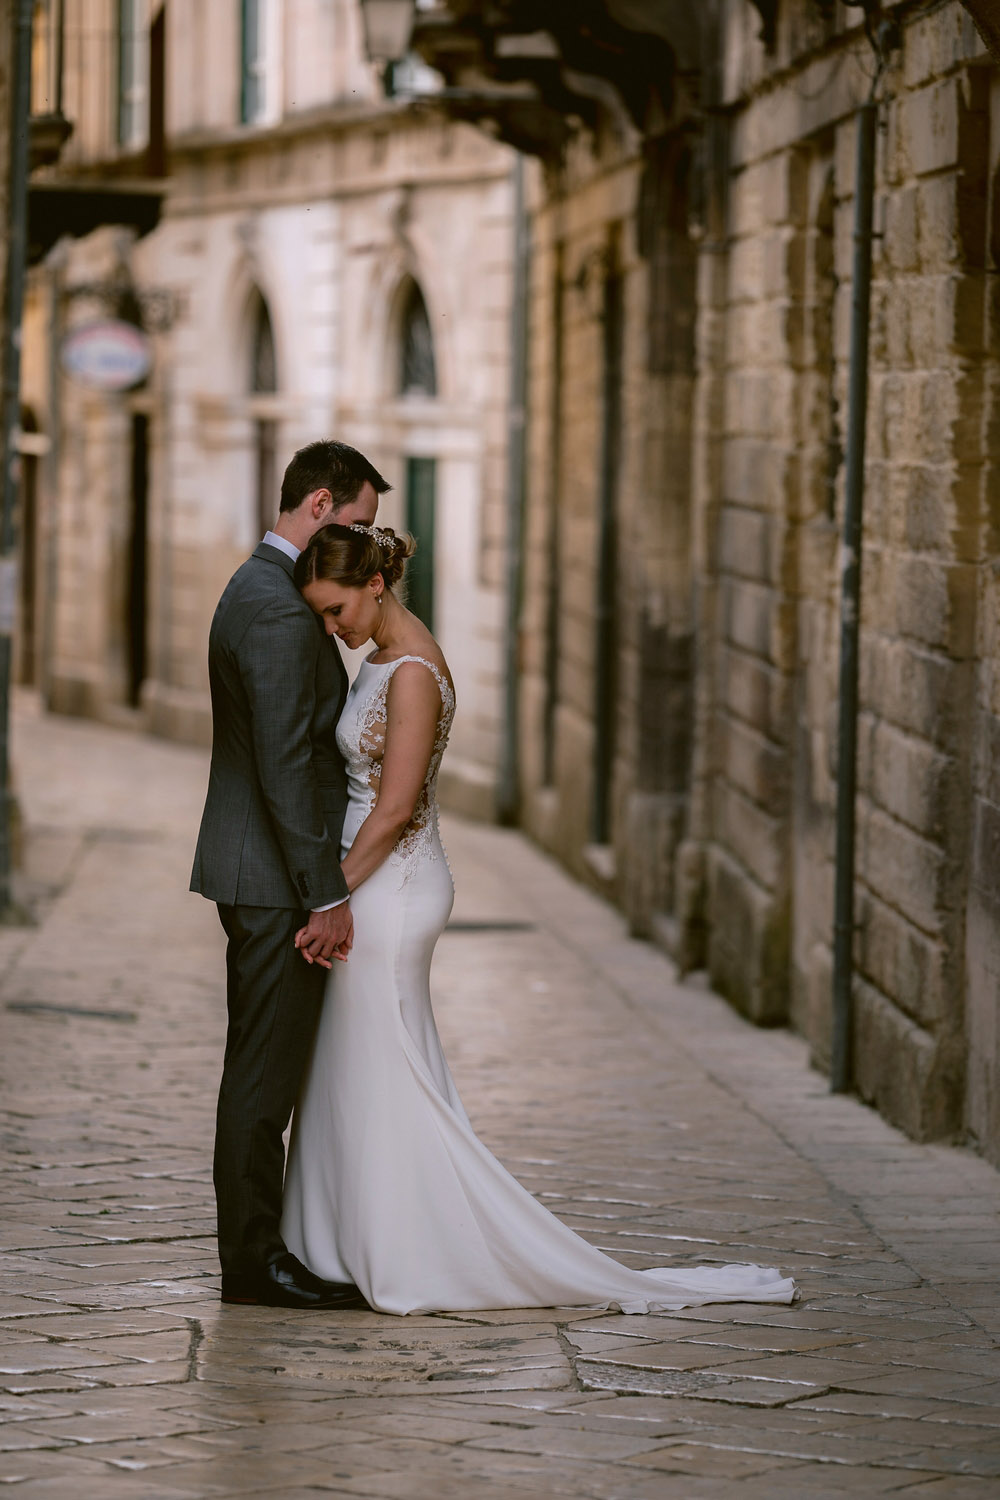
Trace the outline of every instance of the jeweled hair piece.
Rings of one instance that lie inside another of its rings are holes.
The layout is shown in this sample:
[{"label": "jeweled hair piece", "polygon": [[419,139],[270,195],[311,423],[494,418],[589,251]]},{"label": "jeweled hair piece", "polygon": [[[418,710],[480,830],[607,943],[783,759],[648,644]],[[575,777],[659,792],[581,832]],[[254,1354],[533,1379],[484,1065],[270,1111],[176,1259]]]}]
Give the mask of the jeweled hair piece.
[{"label": "jeweled hair piece", "polygon": [[378,546],[384,550],[388,551],[393,549],[397,540],[394,533],[382,529],[374,525],[369,526],[362,523],[351,523],[349,530],[368,536],[374,540]]}]

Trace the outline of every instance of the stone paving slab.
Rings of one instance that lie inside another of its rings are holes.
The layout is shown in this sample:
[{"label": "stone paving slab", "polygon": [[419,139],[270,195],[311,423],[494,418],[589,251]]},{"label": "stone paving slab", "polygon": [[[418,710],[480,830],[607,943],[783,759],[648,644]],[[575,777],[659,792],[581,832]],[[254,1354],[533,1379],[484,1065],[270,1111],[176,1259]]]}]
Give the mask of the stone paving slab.
[{"label": "stone paving slab", "polygon": [[178,1500],[231,1495],[487,1500],[730,1500],[796,1500],[893,1495],[912,1500],[988,1500],[1000,1494],[1000,1179],[969,1151],[910,1143],[853,1099],[831,1096],[794,1035],[750,1029],[697,979],[680,983],[662,954],[627,937],[620,919],[515,834],[447,820],[446,837],[459,888],[454,923],[440,944],[433,977],[441,1031],[468,1109],[485,1140],[540,1199],[593,1242],[630,1265],[761,1259],[796,1275],[801,1297],[792,1307],[718,1306],[658,1318],[550,1308],[397,1319],[361,1312],[309,1315],[219,1305],[211,1184],[211,1133],[224,1030],[222,936],[212,908],[185,890],[206,773],[204,753],[43,714],[25,697],[16,721],[16,769],[29,832],[24,888],[37,925],[0,930],[0,1480],[14,1495],[80,1500]]}]

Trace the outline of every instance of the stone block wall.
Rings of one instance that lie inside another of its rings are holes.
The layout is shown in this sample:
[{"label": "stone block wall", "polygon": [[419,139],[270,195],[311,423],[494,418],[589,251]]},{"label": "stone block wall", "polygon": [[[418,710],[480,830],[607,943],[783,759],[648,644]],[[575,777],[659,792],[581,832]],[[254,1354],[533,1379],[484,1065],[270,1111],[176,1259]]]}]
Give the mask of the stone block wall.
[{"label": "stone block wall", "polygon": [[994,69],[979,85],[978,100],[989,109],[989,158],[985,165],[986,187],[980,206],[964,193],[960,223],[969,228],[964,242],[980,250],[979,275],[969,271],[964,307],[982,306],[982,317],[954,327],[967,353],[962,384],[961,448],[956,456],[945,517],[960,558],[972,557],[978,566],[962,569],[969,576],[967,608],[973,613],[973,631],[967,688],[969,707],[960,727],[964,752],[962,770],[967,786],[963,947],[954,966],[960,975],[963,1030],[960,1061],[964,1062],[963,1131],[996,1163],[1000,1163],[1000,788],[1000,598],[997,558],[1000,554],[1000,296],[1000,196],[1000,86]]},{"label": "stone block wall", "polygon": [[[987,309],[991,138],[996,156],[996,76],[967,17],[956,4],[909,18],[901,7],[903,45],[887,72],[878,149],[864,532],[858,814],[855,1079],[862,1094],[914,1135],[928,1137],[969,1129],[1000,1154],[994,1099],[997,1078],[996,957],[989,859],[994,813],[989,762],[993,634],[987,627],[993,570],[987,514],[997,439]],[[721,446],[702,585],[711,600],[713,682],[699,759],[711,769],[702,820],[704,904],[688,914],[707,931],[707,964],[716,983],[759,1022],[791,1020],[805,1032],[821,1065],[829,1054],[839,583],[854,211],[855,108],[868,87],[857,71],[865,44],[855,33],[837,38],[844,51],[826,86],[803,99],[813,60],[788,55],[785,29],[784,81],[764,59],[734,100],[726,267],[699,313],[722,329],[700,377],[720,394],[702,410],[695,444]]]},{"label": "stone block wall", "polygon": [[[674,228],[657,247],[645,221],[651,159],[677,142],[579,142],[535,203],[521,739],[524,825],[577,872],[619,900],[636,929],[664,942],[684,969],[706,966],[714,984],[757,1023],[793,1025],[808,1037],[817,1066],[829,1066],[841,565],[855,202],[856,112],[870,89],[873,58],[857,12],[782,0],[772,52],[759,41],[760,12],[746,0],[730,0],[720,11],[718,111],[703,120],[697,209],[664,195],[653,218]],[[1000,898],[1000,824],[997,521],[997,162],[1000,157],[1000,79],[962,5],[890,6],[903,37],[885,72],[877,160],[864,532],[857,819],[854,1080],[863,1096],[917,1137],[967,1136],[1000,1161]],[[589,828],[594,782],[599,432],[603,411],[601,309],[593,278],[612,222],[619,221],[627,305],[616,509],[620,554],[614,585],[616,747],[610,858],[595,859]],[[657,361],[650,333],[660,326],[684,359]],[[656,278],[669,263],[672,300]],[[697,257],[689,283],[681,245]]]},{"label": "stone block wall", "polygon": [[[577,150],[532,206],[531,354],[525,543],[525,604],[522,628],[521,795],[525,825],[581,877],[621,902],[635,931],[650,935],[672,910],[674,865],[686,802],[693,681],[690,481],[695,258],[687,236],[688,161],[684,139],[667,137],[652,152]],[[601,721],[599,673],[611,675],[611,723]],[[610,484],[613,534],[609,542],[601,531],[602,497]],[[609,395],[608,361],[621,361],[617,385]],[[602,779],[608,807],[604,828],[598,827]],[[620,314],[610,309],[609,297],[620,297]]]},{"label": "stone block wall", "polygon": [[874,265],[868,482],[871,500],[866,523],[860,759],[859,862],[855,1068],[859,1089],[893,1119],[918,1136],[937,1136],[961,1130],[967,1055],[964,978],[971,822],[971,761],[979,572],[985,561],[980,513],[987,456],[983,442],[984,296],[991,76],[966,21],[946,10],[907,24],[892,78],[879,166],[878,202],[883,230]]},{"label": "stone block wall", "polygon": [[729,233],[721,286],[706,287],[714,303],[705,316],[720,319],[720,340],[704,376],[718,385],[716,408],[696,433],[695,442],[720,447],[705,565],[712,578],[713,693],[710,718],[701,727],[711,746],[710,818],[705,833],[707,963],[714,982],[754,1019],[772,1024],[786,1017],[792,869],[789,858],[798,619],[796,537],[804,502],[800,491],[806,452],[801,436],[804,393],[815,363],[806,348],[805,270],[809,164],[802,150],[792,149],[732,162],[728,190]]},{"label": "stone block wall", "polygon": [[[601,450],[602,370],[601,310],[610,225],[635,218],[635,172],[627,167],[613,177],[534,203],[530,300],[529,389],[532,406],[526,469],[525,540],[525,612],[522,625],[521,789],[531,830],[581,877],[596,878],[585,857],[590,838],[595,727],[593,719],[597,569],[597,519]],[[636,283],[625,271],[625,305],[629,308]],[[614,890],[613,871],[606,869],[603,883],[609,894]]]}]

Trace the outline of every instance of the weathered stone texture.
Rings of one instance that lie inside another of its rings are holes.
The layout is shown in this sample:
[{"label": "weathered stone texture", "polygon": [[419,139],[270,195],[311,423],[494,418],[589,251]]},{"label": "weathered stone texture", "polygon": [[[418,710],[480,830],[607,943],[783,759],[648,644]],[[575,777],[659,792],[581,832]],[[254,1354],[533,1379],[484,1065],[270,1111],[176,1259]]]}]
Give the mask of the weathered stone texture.
[{"label": "weathered stone texture", "polygon": [[896,994],[900,1008],[920,1026],[929,1027],[945,1018],[950,1007],[955,964],[941,940],[921,933],[912,923],[868,889],[862,893],[859,901],[857,958],[859,973],[884,994]]},{"label": "weathered stone texture", "polygon": [[[749,878],[746,870],[717,848],[710,851],[708,863],[707,902],[712,914],[726,913],[723,921],[716,914],[708,929],[708,963],[713,982],[742,1012],[761,1024],[779,1024],[786,1016],[785,975],[788,959],[788,929],[782,906],[775,902],[769,891]],[[758,826],[757,833],[767,832]]]},{"label": "weathered stone texture", "polygon": [[[634,931],[648,931],[653,916],[673,908],[673,863],[682,829],[689,756],[692,665],[690,485],[695,256],[686,236],[670,226],[678,216],[670,142],[659,161],[596,163],[585,149],[575,149],[535,212],[531,300],[531,418],[527,473],[521,779],[526,821],[543,844],[557,851],[577,874],[624,901]],[[664,204],[663,223],[654,215],[645,231],[638,225],[642,193]],[[602,672],[611,676],[611,713],[601,720],[598,686]],[[600,598],[602,568],[611,560],[614,600]],[[614,526],[602,530],[601,511],[610,503]],[[677,295],[689,282],[690,298]]]},{"label": "weathered stone texture", "polygon": [[921,738],[901,732],[882,719],[872,717],[862,723],[860,739],[861,777],[870,790],[872,800],[895,819],[912,829],[932,836],[939,841],[945,839],[949,827],[960,814],[965,790],[957,773],[959,768],[954,757],[941,752]]},{"label": "weathered stone texture", "polygon": [[[981,500],[985,464],[997,448],[994,388],[982,371],[991,346],[985,287],[990,81],[972,25],[956,5],[904,23],[903,50],[888,72],[877,171],[863,591],[859,770],[856,1079],[864,1095],[919,1136],[954,1131],[975,1116],[977,1137],[1000,1155],[984,1081],[997,1078],[996,997],[983,991],[997,964],[987,934],[991,860],[982,851],[993,802],[973,799],[971,756],[976,689],[997,714],[996,673],[983,662]],[[855,136],[849,65],[808,94],[808,115],[823,126],[814,137],[796,133],[806,83],[819,77],[807,54],[796,60],[787,30],[777,52],[794,76],[769,80],[759,58],[732,97],[737,168],[730,178],[724,309],[713,302],[714,338],[701,344],[701,379],[724,385],[724,403],[699,405],[695,444],[713,448],[719,476],[704,583],[714,599],[712,711],[700,721],[696,760],[704,767],[709,876],[701,912],[712,978],[747,1012],[769,1020],[792,1014],[821,1062],[828,1056],[839,574],[832,511],[841,508],[852,270]],[[965,927],[970,865],[976,920]]]},{"label": "weathered stone texture", "polygon": [[923,1139],[939,1137],[953,1131],[961,1106],[962,1059],[949,1039],[933,1035],[909,1021],[882,991],[859,979],[855,987],[855,1044],[857,1083],[861,1093],[890,1118],[904,1121],[911,1134]]}]

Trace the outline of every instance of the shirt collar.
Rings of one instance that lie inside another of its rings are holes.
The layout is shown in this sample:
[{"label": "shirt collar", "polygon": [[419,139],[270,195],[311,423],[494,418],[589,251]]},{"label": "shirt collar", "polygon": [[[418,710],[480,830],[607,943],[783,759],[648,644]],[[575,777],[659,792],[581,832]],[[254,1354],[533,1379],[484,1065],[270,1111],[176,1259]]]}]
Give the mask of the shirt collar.
[{"label": "shirt collar", "polygon": [[264,535],[263,542],[282,552],[294,562],[298,559],[301,551],[285,538],[269,529]]}]

